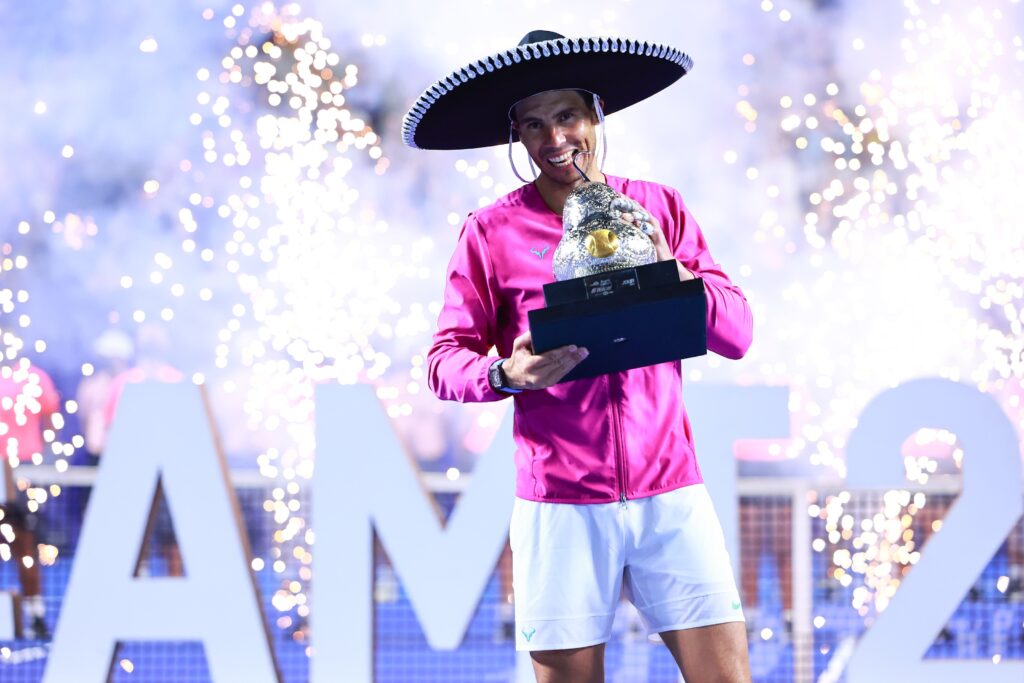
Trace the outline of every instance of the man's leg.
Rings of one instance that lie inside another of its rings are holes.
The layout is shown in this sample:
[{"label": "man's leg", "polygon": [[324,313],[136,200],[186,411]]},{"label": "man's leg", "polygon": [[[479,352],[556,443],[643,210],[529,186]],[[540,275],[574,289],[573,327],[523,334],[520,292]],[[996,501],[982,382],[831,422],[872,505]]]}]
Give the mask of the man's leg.
[{"label": "man's leg", "polygon": [[514,641],[516,636],[514,616],[513,589],[513,566],[512,555],[509,544],[507,542],[498,561],[497,570],[500,588],[496,610],[497,612],[498,630],[495,636],[496,642]]},{"label": "man's leg", "polygon": [[741,622],[731,622],[716,625],[664,632],[660,634],[673,656],[687,683],[751,683],[745,624]]},{"label": "man's leg", "polygon": [[[35,639],[49,639],[50,635],[45,622],[45,605],[43,601],[41,586],[40,565],[35,533],[24,524],[24,517],[16,516],[9,517],[14,528],[15,537],[12,545],[13,555],[16,560],[22,596],[23,609],[28,616],[29,628],[27,632]],[[30,566],[25,562],[26,558],[31,560]]]},{"label": "man's leg", "polygon": [[531,652],[537,683],[604,683],[604,657],[605,645],[601,644],[582,648],[562,650],[535,651]]},{"label": "man's leg", "polygon": [[604,683],[604,644],[609,639],[623,581],[622,536],[620,504],[616,503],[578,505],[529,501],[516,498],[510,528],[510,543],[512,550],[517,651],[530,651],[538,683]]},{"label": "man's leg", "polygon": [[751,679],[747,650],[746,626],[723,533],[705,485],[692,485],[628,503],[630,535],[627,539],[628,549],[624,588],[642,616],[649,632],[659,633],[673,655],[688,683],[749,683]]}]

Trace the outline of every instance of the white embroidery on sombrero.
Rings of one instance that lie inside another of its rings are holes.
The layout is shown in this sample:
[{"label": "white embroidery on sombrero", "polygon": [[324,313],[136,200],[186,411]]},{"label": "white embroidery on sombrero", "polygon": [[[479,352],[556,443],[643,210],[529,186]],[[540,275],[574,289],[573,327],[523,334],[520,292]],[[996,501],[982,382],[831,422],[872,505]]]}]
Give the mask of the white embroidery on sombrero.
[{"label": "white embroidery on sombrero", "polygon": [[500,52],[454,72],[428,87],[415,102],[403,120],[402,129],[403,142],[412,148],[419,148],[415,143],[416,130],[428,111],[441,97],[478,76],[520,63],[524,60],[541,59],[545,57],[593,52],[621,52],[665,59],[681,67],[686,74],[692,67],[692,59],[684,53],[668,46],[628,39],[596,37],[592,38],[563,38],[533,43]]}]

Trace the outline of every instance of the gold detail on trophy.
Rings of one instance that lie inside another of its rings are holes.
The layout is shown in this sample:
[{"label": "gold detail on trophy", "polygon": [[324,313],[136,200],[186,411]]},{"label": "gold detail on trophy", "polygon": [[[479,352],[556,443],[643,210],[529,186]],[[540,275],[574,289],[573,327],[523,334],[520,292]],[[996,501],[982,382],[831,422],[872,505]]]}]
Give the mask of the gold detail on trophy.
[{"label": "gold detail on trophy", "polygon": [[619,247],[619,238],[613,231],[606,229],[598,229],[588,234],[585,241],[586,248],[589,254],[596,258],[605,258],[615,253]]}]

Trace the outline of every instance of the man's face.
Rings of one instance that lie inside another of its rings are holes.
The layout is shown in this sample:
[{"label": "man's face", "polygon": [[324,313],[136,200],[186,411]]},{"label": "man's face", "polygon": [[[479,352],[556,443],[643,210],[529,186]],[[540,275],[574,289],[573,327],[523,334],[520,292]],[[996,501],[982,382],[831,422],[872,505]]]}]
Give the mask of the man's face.
[{"label": "man's face", "polygon": [[594,153],[596,149],[596,116],[590,109],[580,93],[574,90],[555,90],[537,94],[519,102],[514,110],[516,130],[528,153],[543,175],[560,184],[574,185],[581,181],[580,175],[572,165],[572,154],[578,150],[591,153],[579,157],[577,163],[590,175],[597,165]]}]

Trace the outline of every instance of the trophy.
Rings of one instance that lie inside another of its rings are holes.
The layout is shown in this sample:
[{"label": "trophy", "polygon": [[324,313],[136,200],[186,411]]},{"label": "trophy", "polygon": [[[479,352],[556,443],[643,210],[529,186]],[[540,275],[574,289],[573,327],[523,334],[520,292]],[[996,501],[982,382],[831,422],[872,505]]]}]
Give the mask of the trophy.
[{"label": "trophy", "polygon": [[563,208],[563,236],[553,256],[555,282],[544,285],[545,307],[528,312],[535,354],[570,344],[588,348],[589,356],[563,378],[563,382],[706,354],[706,304],[703,281],[699,278],[682,282],[674,260],[657,262],[654,244],[645,230],[618,217],[629,209],[628,200],[604,183],[591,181],[576,163],[577,151],[572,163],[585,182],[570,193]]}]

